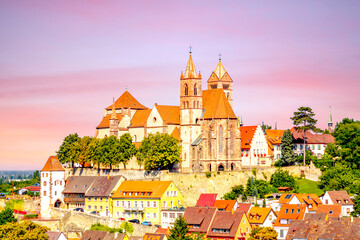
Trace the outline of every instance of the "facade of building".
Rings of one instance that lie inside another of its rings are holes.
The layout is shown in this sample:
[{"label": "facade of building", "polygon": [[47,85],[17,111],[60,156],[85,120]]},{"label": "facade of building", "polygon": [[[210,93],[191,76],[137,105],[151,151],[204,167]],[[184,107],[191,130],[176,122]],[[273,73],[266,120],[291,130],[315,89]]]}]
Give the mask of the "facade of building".
[{"label": "facade of building", "polygon": [[187,172],[236,170],[241,168],[241,155],[239,122],[232,109],[233,95],[233,81],[220,60],[217,66],[208,79],[208,90],[203,90],[201,72],[197,72],[190,52],[190,54],[185,73],[181,73],[180,80],[180,106],[168,106],[155,104],[153,108],[149,109],[137,101],[127,90],[111,105],[105,109],[104,117],[96,129],[96,137],[101,138],[112,135],[119,137],[125,133],[130,133],[134,143],[138,144],[151,133],[168,133],[179,139],[182,146],[181,161],[181,171]]},{"label": "facade of building", "polygon": [[256,226],[265,227],[272,227],[273,223],[274,223],[277,217],[276,213],[270,208],[256,207],[252,207],[247,215],[250,223],[252,227]]},{"label": "facade of building", "polygon": [[151,221],[152,224],[161,224],[161,209],[178,208],[183,207],[183,197],[181,193],[172,181],[123,181],[112,197],[113,211],[113,218],[124,218],[127,220],[134,219],[138,219],[141,221]]},{"label": "facade of building", "polygon": [[183,216],[185,211],[185,208],[183,207],[177,208],[177,207],[175,208],[166,208],[161,210],[161,227],[164,228],[172,228],[176,219],[180,216]]},{"label": "facade of building", "polygon": [[328,204],[332,205],[332,204],[341,206],[341,216],[350,216],[350,214],[353,210],[353,204],[354,204],[352,200],[349,196],[347,192],[348,191],[342,190],[344,191],[327,191],[322,198],[323,203],[327,205]]},{"label": "facade of building", "polygon": [[49,217],[49,207],[60,207],[64,203],[64,199],[62,193],[65,186],[65,170],[60,163],[56,156],[50,156],[49,158],[40,172],[41,190],[40,189],[41,205],[41,213],[42,217]]}]

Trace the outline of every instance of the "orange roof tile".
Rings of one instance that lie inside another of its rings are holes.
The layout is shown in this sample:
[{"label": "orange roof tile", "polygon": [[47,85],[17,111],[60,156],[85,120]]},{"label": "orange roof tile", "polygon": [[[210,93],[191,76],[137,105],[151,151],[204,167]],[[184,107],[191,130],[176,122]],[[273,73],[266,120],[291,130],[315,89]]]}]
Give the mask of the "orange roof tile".
[{"label": "orange roof tile", "polygon": [[249,212],[247,216],[248,216],[249,222],[252,224],[262,224],[266,219],[272,209],[271,208],[253,207],[252,207]]},{"label": "orange roof tile", "polygon": [[170,135],[171,136],[172,136],[178,140],[181,141],[180,136],[180,132],[178,127],[176,127]]},{"label": "orange roof tile", "polygon": [[155,106],[165,124],[173,124],[180,125],[180,108],[179,106],[175,106],[159,105],[156,104]]},{"label": "orange roof tile", "polygon": [[[291,222],[294,220],[302,220],[304,217],[306,206],[307,205],[295,204],[283,204],[281,208],[277,218],[273,226],[290,226]],[[286,223],[282,223],[281,219],[282,220],[287,220]]]},{"label": "orange roof tile", "polygon": [[148,109],[144,110],[140,110],[136,111],[132,119],[131,118],[131,123],[129,127],[129,128],[144,127],[150,114],[152,110],[151,109]]},{"label": "orange roof tile", "polygon": [[244,149],[249,149],[251,148],[251,144],[254,134],[256,130],[257,126],[242,126],[241,128],[240,126],[241,138],[241,148]]},{"label": "orange roof tile", "polygon": [[235,203],[236,205],[236,200],[215,200],[214,207],[218,208],[219,209],[225,209],[225,211],[232,211],[232,208],[233,210]]},{"label": "orange roof tile", "polygon": [[58,156],[50,156],[41,171],[65,171],[65,170],[62,166],[57,157]]},{"label": "orange roof tile", "polygon": [[[118,109],[125,108],[136,109],[140,110],[141,109],[148,109],[140,103],[127,91],[126,91],[116,100],[115,104],[115,108]],[[112,105],[111,105],[105,109],[110,110],[112,109]]]},{"label": "orange roof tile", "polygon": [[203,116],[204,119],[237,119],[230,104],[227,99],[223,90],[224,89],[213,89],[209,90],[205,90],[202,92],[203,106],[205,112]]},{"label": "orange roof tile", "polygon": [[123,181],[120,186],[115,192],[113,195],[113,198],[160,198],[164,193],[170,184],[173,184],[172,181]]},{"label": "orange roof tile", "polygon": [[290,193],[283,193],[280,197],[278,201],[280,203],[284,204],[289,203],[294,196],[294,194]]},{"label": "orange roof tile", "polygon": [[[105,116],[105,118],[104,116],[100,123],[96,128],[97,129],[105,128],[109,128],[110,126],[110,122],[111,114],[108,115]],[[124,117],[120,114],[116,114],[117,119],[118,117],[119,123],[122,119]]]},{"label": "orange roof tile", "polygon": [[269,129],[265,129],[266,135],[265,135],[267,142],[269,146],[272,150],[274,149],[273,145],[277,145],[281,144],[281,140],[284,130],[277,130]]},{"label": "orange roof tile", "polygon": [[322,203],[318,196],[315,194],[295,194],[295,195],[299,200],[301,204],[306,203],[308,205],[312,205],[312,208],[309,208],[309,210],[314,211],[316,211],[319,205],[322,205]]},{"label": "orange roof tile", "polygon": [[317,211],[316,209],[316,213],[324,213],[328,214],[329,217],[340,217],[341,213],[341,205],[337,204],[333,205],[329,205],[324,204],[320,205],[319,204]]},{"label": "orange roof tile", "polygon": [[353,203],[352,198],[351,200],[346,190],[341,190],[343,191],[327,191],[327,192],[333,203],[334,204],[348,205],[352,205]]}]

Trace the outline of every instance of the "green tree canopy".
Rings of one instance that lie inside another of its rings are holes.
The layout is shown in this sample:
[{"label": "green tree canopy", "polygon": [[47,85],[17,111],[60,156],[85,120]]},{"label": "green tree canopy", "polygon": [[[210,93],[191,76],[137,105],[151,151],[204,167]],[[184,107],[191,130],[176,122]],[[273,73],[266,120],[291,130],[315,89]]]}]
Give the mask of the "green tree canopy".
[{"label": "green tree canopy", "polygon": [[121,154],[120,148],[121,148],[119,139],[115,136],[110,136],[104,138],[100,140],[98,147],[98,151],[100,154],[99,159],[100,163],[106,166],[110,167],[112,170],[112,166],[120,163],[122,159]]},{"label": "green tree canopy", "polygon": [[98,223],[91,225],[91,228],[88,230],[97,231],[106,231],[110,233],[113,233],[118,232],[123,233],[123,229],[121,228],[112,228],[108,226]]},{"label": "green tree canopy", "polygon": [[86,162],[91,162],[88,155],[88,149],[93,140],[93,138],[88,136],[84,136],[84,137],[78,139],[78,141],[74,142],[74,150],[75,148],[78,152],[78,157],[77,162],[79,162],[83,167]]},{"label": "green tree canopy", "polygon": [[47,234],[45,233],[49,230],[48,228],[34,223],[30,221],[24,221],[19,223],[15,222],[16,223],[9,222],[4,225],[0,225],[0,235],[1,239],[6,239],[27,240],[47,240],[48,238]]},{"label": "green tree canopy", "polygon": [[163,169],[168,169],[172,168],[174,164],[180,162],[180,157],[181,147],[179,141],[173,137],[168,134],[163,134],[158,133],[154,134],[150,134],[144,138],[139,149],[137,156],[138,161],[141,166],[143,164],[146,170]]},{"label": "green tree canopy", "polygon": [[130,134],[126,133],[121,136],[119,142],[120,140],[120,162],[123,163],[125,169],[126,169],[126,165],[131,158],[137,153],[137,150],[135,146],[132,142],[132,138]]},{"label": "green tree canopy", "polygon": [[270,227],[256,227],[254,228],[253,228],[250,234],[250,236],[249,240],[276,240],[277,238],[278,232],[277,234],[276,230]]},{"label": "green tree canopy", "polygon": [[353,170],[347,165],[346,165],[339,163],[335,163],[335,167],[330,168],[325,170],[320,177],[319,188],[325,190],[323,191],[338,190],[346,190],[350,192],[352,186],[356,179],[356,175],[355,175]]},{"label": "green tree canopy", "polygon": [[170,233],[168,236],[168,240],[189,240],[193,239],[189,236],[186,236],[187,233],[189,229],[188,225],[184,217],[182,216],[180,216],[175,220],[173,228],[170,229]]},{"label": "green tree canopy", "polygon": [[285,171],[280,168],[279,168],[271,175],[270,184],[277,188],[282,187],[290,187],[295,188],[295,178],[291,175],[290,175],[288,171]]},{"label": "green tree canopy", "polygon": [[3,225],[9,222],[15,222],[18,220],[14,217],[13,210],[12,208],[7,206],[4,210],[0,212],[0,225]]},{"label": "green tree canopy", "polygon": [[293,141],[291,132],[289,131],[291,130],[285,130],[281,139],[281,160],[288,165],[292,165],[294,163],[295,159],[294,151],[293,148],[294,148],[293,145],[292,141]]},{"label": "green tree canopy", "polygon": [[124,233],[127,233],[132,234],[134,231],[134,225],[133,227],[132,223],[125,221],[123,221],[120,226],[120,228],[122,228]]},{"label": "green tree canopy", "polygon": [[315,120],[314,117],[315,115],[310,107],[300,107],[299,106],[298,111],[294,112],[293,118],[292,116],[291,119],[292,120],[296,130],[302,131],[305,130],[311,130],[315,132],[318,132],[322,130],[320,130],[315,126],[317,122],[316,118]]},{"label": "green tree canopy", "polygon": [[78,162],[80,151],[77,144],[74,144],[79,141],[80,141],[80,138],[76,132],[75,134],[71,134],[65,137],[65,138],[62,143],[57,152],[57,156],[60,162],[63,163],[73,163]]},{"label": "green tree canopy", "polygon": [[225,194],[224,197],[225,200],[236,200],[239,196],[244,194],[245,191],[243,186],[241,185],[235,185],[237,186],[233,186],[231,192]]}]

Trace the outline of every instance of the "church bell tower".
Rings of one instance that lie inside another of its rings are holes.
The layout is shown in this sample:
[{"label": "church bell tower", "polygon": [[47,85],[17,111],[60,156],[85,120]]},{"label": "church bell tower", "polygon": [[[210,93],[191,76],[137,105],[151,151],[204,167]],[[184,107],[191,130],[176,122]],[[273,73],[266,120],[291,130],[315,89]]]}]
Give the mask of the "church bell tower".
[{"label": "church bell tower", "polygon": [[192,57],[191,46],[190,49],[190,54],[186,69],[185,74],[181,73],[180,82],[180,137],[182,141],[182,167],[185,172],[192,169],[193,165],[191,157],[191,145],[200,134],[201,130],[199,121],[201,117],[202,113],[202,83],[201,74],[196,72]]}]

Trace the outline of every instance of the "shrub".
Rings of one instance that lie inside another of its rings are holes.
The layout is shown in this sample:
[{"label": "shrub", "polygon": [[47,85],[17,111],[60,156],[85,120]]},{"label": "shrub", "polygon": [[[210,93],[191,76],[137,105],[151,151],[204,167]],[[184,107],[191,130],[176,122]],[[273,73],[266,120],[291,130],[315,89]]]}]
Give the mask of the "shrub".
[{"label": "shrub", "polygon": [[206,175],[207,178],[210,178],[211,176],[211,172],[207,172]]}]

